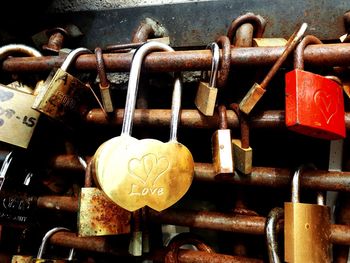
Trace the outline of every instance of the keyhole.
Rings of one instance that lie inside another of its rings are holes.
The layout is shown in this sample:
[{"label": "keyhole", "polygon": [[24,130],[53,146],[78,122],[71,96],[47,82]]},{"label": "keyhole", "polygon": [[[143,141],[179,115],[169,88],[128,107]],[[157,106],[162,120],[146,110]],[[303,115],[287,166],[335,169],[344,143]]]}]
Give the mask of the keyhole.
[{"label": "keyhole", "polygon": [[308,229],[310,228],[310,224],[308,223],[305,224],[305,229],[309,230]]}]

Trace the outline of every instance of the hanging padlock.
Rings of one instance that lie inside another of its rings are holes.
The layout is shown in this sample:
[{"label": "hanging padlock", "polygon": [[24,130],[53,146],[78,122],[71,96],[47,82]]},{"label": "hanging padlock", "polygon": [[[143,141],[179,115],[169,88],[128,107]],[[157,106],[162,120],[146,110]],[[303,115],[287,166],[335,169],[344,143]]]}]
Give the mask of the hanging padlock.
[{"label": "hanging padlock", "polygon": [[295,50],[294,61],[294,70],[286,74],[285,79],[285,122],[288,129],[306,135],[322,139],[333,140],[345,138],[345,117],[344,108],[343,91],[336,82],[320,75],[309,72],[303,70],[304,66],[303,54],[305,47],[309,44],[321,44],[322,42],[314,36],[309,35],[305,37]]},{"label": "hanging padlock", "polygon": [[317,200],[317,204],[312,204],[300,203],[299,197],[300,181],[300,175],[302,168],[298,168],[294,174],[292,181],[292,202],[285,202],[284,206],[285,216],[284,224],[285,244],[285,262],[302,263],[306,262],[311,263],[327,263],[331,262],[330,253],[330,227],[331,225],[330,210],[325,204],[325,199],[322,194],[318,193]]},{"label": "hanging padlock", "polygon": [[212,142],[212,154],[214,170],[216,176],[221,176],[230,174],[234,173],[234,163],[232,147],[231,138],[231,131],[232,130],[228,129],[226,107],[223,105],[218,106],[219,122],[220,126],[218,130],[214,133],[211,140]]},{"label": "hanging padlock", "polygon": [[33,257],[34,256],[26,255],[13,255],[11,261],[11,263],[32,263]]},{"label": "hanging padlock", "polygon": [[20,239],[19,244],[17,248],[17,254],[12,256],[11,263],[32,263],[33,256],[32,255],[28,255],[28,253],[23,253],[22,248],[23,244],[22,243],[26,237],[28,230],[28,228],[25,228],[22,232]]},{"label": "hanging padlock", "polygon": [[209,246],[200,240],[195,234],[188,232],[178,233],[175,237],[172,238],[167,246],[167,253],[165,256],[164,262],[167,263],[178,263],[179,261],[179,253],[180,247],[184,246],[185,245],[190,245],[194,246],[197,250],[202,251],[209,253],[215,253],[215,251]]},{"label": "hanging padlock", "polygon": [[44,236],[43,238],[36,257],[37,258],[33,259],[33,263],[59,263],[70,262],[74,262],[74,248],[72,248],[70,249],[68,257],[65,259],[44,259],[42,258],[44,253],[47,246],[47,244],[52,235],[58,232],[63,231],[71,231],[67,228],[63,227],[55,227],[47,232]]},{"label": "hanging padlock", "polygon": [[278,221],[284,218],[284,212],[283,208],[278,207],[274,207],[269,213],[266,219],[265,230],[266,241],[269,259],[269,263],[280,263],[282,262],[280,258],[279,244],[278,240],[277,229]]},{"label": "hanging padlock", "polygon": [[[17,87],[16,85],[8,86],[0,84],[0,141],[24,148],[27,148],[29,144],[40,115],[40,113],[33,109],[31,107],[35,99],[33,92],[33,89],[28,91]],[[16,44],[10,44],[0,48],[0,58],[3,59],[12,54],[17,53],[23,53],[27,55],[38,57],[41,56],[40,52],[28,46]]]},{"label": "hanging padlock", "polygon": [[232,144],[235,167],[236,169],[244,174],[250,174],[252,171],[252,165],[253,153],[252,149],[249,145],[249,125],[247,120],[248,116],[241,112],[237,104],[230,104],[231,107],[235,112],[239,120],[240,125],[240,129],[241,139],[232,139]]},{"label": "hanging padlock", "polygon": [[199,81],[199,85],[195,99],[195,104],[198,109],[202,113],[207,116],[213,116],[214,111],[218,89],[216,87],[216,80],[218,72],[219,62],[220,58],[219,47],[217,43],[213,42],[206,47],[211,49],[212,53],[212,62],[209,82]]},{"label": "hanging padlock", "polygon": [[287,58],[288,56],[294,49],[302,38],[307,28],[307,24],[303,23],[299,28],[299,29],[295,31],[289,39],[282,54],[276,61],[266,76],[261,83],[262,84],[255,83],[247,93],[240,103],[239,106],[240,110],[246,114],[250,113],[256,104],[262,97],[266,90],[267,86],[280,67]]},{"label": "hanging padlock", "polygon": [[98,46],[95,50],[97,68],[99,79],[100,95],[101,93],[102,102],[104,110],[109,113],[114,111],[113,103],[110,91],[110,83],[107,77],[105,66],[102,54],[102,49]]},{"label": "hanging padlock", "polygon": [[181,100],[181,84],[180,77],[176,77],[174,85],[172,104],[172,114],[170,130],[170,140],[166,143],[153,139],[146,139],[138,140],[135,138],[131,137],[132,123],[135,109],[135,104],[142,61],[147,54],[156,50],[174,51],[172,48],[162,43],[154,42],[147,42],[136,51],[133,57],[130,74],[123,122],[121,135],[111,139],[101,145],[97,150],[93,158],[93,162],[94,178],[97,185],[101,187],[104,193],[114,202],[125,209],[130,211],[134,211],[144,206],[148,206],[158,211],[164,210],[177,202],[187,191],[191,185],[194,173],[194,162],[191,152],[183,145],[177,141],[177,130],[179,119]]},{"label": "hanging padlock", "polygon": [[109,200],[99,188],[92,187],[91,162],[87,165],[85,161],[79,157],[86,170],[85,175],[85,186],[81,190],[79,198],[78,222],[78,236],[82,237],[91,236],[99,236],[123,234],[130,233],[130,212],[125,210]]},{"label": "hanging padlock", "polygon": [[75,126],[82,121],[89,109],[89,104],[95,99],[94,94],[91,88],[67,72],[68,68],[75,60],[81,54],[91,53],[91,51],[85,48],[77,48],[69,53],[59,69],[53,74],[53,71],[45,82],[44,86],[39,92],[33,104],[33,108],[43,113],[53,119],[64,123],[68,126],[71,127]]}]

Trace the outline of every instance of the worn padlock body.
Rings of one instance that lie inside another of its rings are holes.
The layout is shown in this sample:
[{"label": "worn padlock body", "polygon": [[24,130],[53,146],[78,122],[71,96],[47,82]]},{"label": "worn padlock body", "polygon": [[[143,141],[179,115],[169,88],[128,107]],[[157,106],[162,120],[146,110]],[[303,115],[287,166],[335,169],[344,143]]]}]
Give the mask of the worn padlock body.
[{"label": "worn padlock body", "polygon": [[302,263],[306,262],[311,263],[327,263],[331,262],[330,255],[330,211],[329,207],[320,205],[300,203],[294,203],[286,202],[284,206],[285,216],[284,228],[285,232],[285,262]]},{"label": "worn padlock body", "polygon": [[251,147],[246,148],[242,148],[241,140],[237,139],[233,139],[232,142],[233,153],[235,166],[236,169],[244,174],[250,174],[252,171],[252,164],[253,152]]},{"label": "worn padlock body", "polygon": [[213,160],[214,170],[216,175],[220,176],[224,174],[233,173],[234,171],[233,154],[231,140],[231,129],[219,129],[213,134],[212,139],[212,148]]},{"label": "worn padlock body", "polygon": [[94,177],[96,184],[100,186],[105,194],[116,204],[129,211],[134,211],[145,206],[148,206],[155,210],[160,211],[165,209],[176,203],[187,191],[192,183],[194,171],[194,164],[192,155],[186,147],[176,141],[170,141],[165,143],[152,139],[147,139],[139,140],[123,133],[122,135],[111,139],[103,144],[102,149],[98,149],[94,156]]},{"label": "worn padlock body", "polygon": [[18,255],[14,255],[11,260],[11,263],[31,263],[33,262],[33,258],[32,256]]},{"label": "worn padlock body", "polygon": [[297,69],[287,73],[285,79],[285,121],[286,125],[289,129],[302,134],[322,139],[333,140],[344,138],[346,134],[345,125],[344,103],[342,90],[337,83],[320,75]]},{"label": "worn padlock body", "polygon": [[39,112],[31,108],[32,105],[35,99],[35,96],[0,84],[0,141],[1,141],[24,148],[27,148],[35,128],[40,115]]},{"label": "worn padlock body", "polygon": [[100,189],[92,187],[85,187],[81,189],[79,204],[78,227],[78,234],[80,237],[93,236],[100,236],[122,234],[130,233],[130,212],[129,212],[110,201]]},{"label": "worn padlock body", "polygon": [[209,116],[213,116],[214,111],[216,102],[217,92],[218,94],[218,89],[214,87],[210,87],[209,83],[205,82],[200,82],[199,85],[196,96],[195,100],[195,104],[199,111],[200,110],[204,115]]},{"label": "worn padlock body", "polygon": [[93,99],[93,94],[89,87],[70,74],[59,68],[56,72],[53,77],[40,91],[33,105],[33,108],[41,112],[51,118],[65,123],[69,126],[73,126],[81,122],[84,117],[87,113],[89,104]]}]

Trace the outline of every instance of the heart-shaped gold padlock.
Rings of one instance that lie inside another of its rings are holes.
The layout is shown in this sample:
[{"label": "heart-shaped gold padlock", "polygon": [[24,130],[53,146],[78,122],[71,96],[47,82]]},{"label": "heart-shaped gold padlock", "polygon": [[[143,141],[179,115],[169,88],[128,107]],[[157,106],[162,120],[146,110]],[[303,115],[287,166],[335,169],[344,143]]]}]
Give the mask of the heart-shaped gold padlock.
[{"label": "heart-shaped gold padlock", "polygon": [[148,206],[158,211],[164,210],[174,204],[183,197],[189,188],[192,182],[194,171],[194,162],[191,152],[183,145],[177,141],[177,128],[179,119],[181,100],[181,84],[180,77],[176,77],[174,87],[172,103],[172,114],[170,130],[170,140],[166,143],[153,139],[145,139],[139,140],[130,136],[132,127],[132,120],[134,115],[140,71],[143,58],[149,53],[156,50],[174,51],[172,48],[164,44],[156,42],[148,42],[140,47],[135,53],[133,59],[130,73],[125,110],[121,135],[111,139],[101,145],[97,150],[93,158],[93,172],[96,183],[111,200],[123,208],[130,211],[134,211],[145,206]]}]

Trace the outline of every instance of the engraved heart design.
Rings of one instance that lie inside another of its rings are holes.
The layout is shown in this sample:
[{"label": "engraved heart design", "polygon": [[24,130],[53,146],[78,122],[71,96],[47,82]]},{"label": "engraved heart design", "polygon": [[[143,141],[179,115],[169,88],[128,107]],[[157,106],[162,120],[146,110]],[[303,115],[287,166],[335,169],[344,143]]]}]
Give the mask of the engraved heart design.
[{"label": "engraved heart design", "polygon": [[321,112],[327,124],[329,124],[329,123],[331,119],[337,111],[337,102],[333,100],[331,95],[326,93],[324,90],[317,90],[314,95],[314,101],[317,106]]},{"label": "engraved heart design", "polygon": [[121,207],[129,211],[134,211],[145,206],[148,206],[158,211],[164,210],[179,201],[187,192],[192,182],[194,173],[194,163],[192,155],[188,149],[183,145],[177,142],[171,142],[165,143],[152,139],[148,139],[138,140],[127,135],[122,135],[104,143],[96,152],[94,156],[95,170],[94,178],[108,198]]},{"label": "engraved heart design", "polygon": [[130,160],[128,166],[130,175],[134,176],[136,178],[140,179],[144,185],[149,185],[153,186],[158,178],[168,169],[169,165],[169,161],[164,157],[157,158],[156,154],[148,153],[140,159],[134,158]]},{"label": "engraved heart design", "polygon": [[14,93],[12,92],[0,89],[0,101],[3,102],[7,101],[13,98],[14,97]]}]

